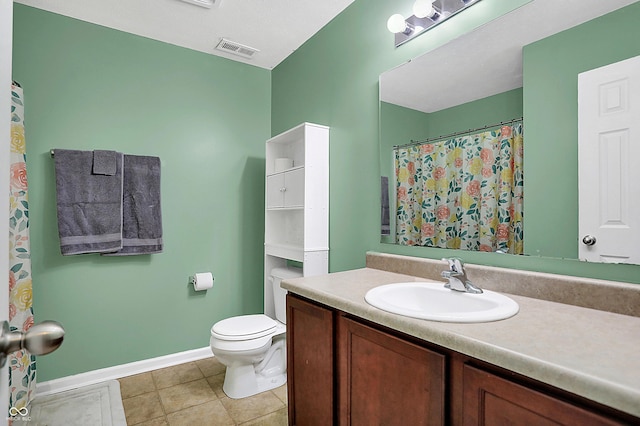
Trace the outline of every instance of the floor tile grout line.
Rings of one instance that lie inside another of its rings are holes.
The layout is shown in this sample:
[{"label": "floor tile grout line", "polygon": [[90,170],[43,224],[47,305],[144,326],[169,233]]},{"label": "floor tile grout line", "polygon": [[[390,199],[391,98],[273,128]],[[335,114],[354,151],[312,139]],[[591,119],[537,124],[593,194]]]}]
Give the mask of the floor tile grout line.
[{"label": "floor tile grout line", "polygon": [[158,400],[160,404],[160,408],[162,409],[164,421],[168,424],[167,413],[161,398],[158,386],[156,382],[156,378],[153,374],[153,372],[158,370],[154,370],[150,372],[155,391],[157,395]]},{"label": "floor tile grout line", "polygon": [[277,393],[273,389],[269,391],[286,406],[285,407],[287,406],[288,402],[279,397]]},{"label": "floor tile grout line", "polygon": [[165,421],[167,420],[167,412],[165,408],[164,404],[160,395],[160,394],[159,390],[156,390],[156,391],[158,395],[158,399],[160,403],[160,405],[164,415]]},{"label": "floor tile grout line", "polygon": [[140,422],[136,423],[132,425],[127,425],[130,426],[137,426],[154,420],[161,419],[161,418],[166,422],[168,423],[166,416],[165,414],[165,416],[161,416],[152,418],[150,419],[146,419]]},{"label": "floor tile grout line", "polygon": [[205,378],[207,377],[205,372],[202,367],[201,368],[199,364],[196,360],[195,362],[196,366],[200,371]]}]

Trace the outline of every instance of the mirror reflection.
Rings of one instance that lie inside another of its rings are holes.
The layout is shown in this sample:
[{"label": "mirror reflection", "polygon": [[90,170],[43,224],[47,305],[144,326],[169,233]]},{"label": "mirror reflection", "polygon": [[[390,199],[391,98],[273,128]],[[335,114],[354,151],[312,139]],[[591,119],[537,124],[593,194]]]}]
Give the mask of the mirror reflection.
[{"label": "mirror reflection", "polygon": [[[542,75],[523,81],[523,47],[631,3],[620,0],[593,8],[586,3],[577,10],[557,10],[559,18],[551,17],[546,28],[531,28],[521,25],[544,11],[546,1],[534,1],[474,31],[385,73],[380,76],[381,234],[381,240],[388,243],[569,258],[578,258],[577,195],[577,172],[574,183],[554,166],[556,158],[541,161],[542,143],[529,147],[526,134],[534,134],[539,139],[543,127],[554,126],[552,119],[545,123],[539,120],[545,109],[553,111],[555,98],[547,105],[535,98]],[[549,207],[565,215],[556,223],[542,229],[541,182],[552,180],[554,175],[561,176],[556,187],[570,187],[573,193],[549,197]],[[570,117],[561,125],[576,133],[576,140],[561,149],[577,152],[569,158],[557,151],[570,164],[577,163],[578,118]],[[557,94],[557,104],[577,104],[577,91],[553,86]],[[527,70],[547,72],[544,66],[529,62]],[[539,104],[523,113],[525,92],[529,95],[527,102]],[[528,198],[517,188],[534,188]],[[581,72],[598,66],[596,60],[594,65],[579,65]],[[570,12],[574,18],[570,22],[561,15]],[[578,72],[572,71],[571,79],[577,79]],[[554,2],[554,8],[567,8]],[[609,34],[618,30],[604,28]],[[510,121],[524,116],[524,120]],[[544,161],[550,163],[546,171]],[[522,163],[528,165],[523,172]]]},{"label": "mirror reflection", "polygon": [[495,130],[474,129],[464,133],[394,146],[394,169],[396,202],[395,211],[395,242],[399,244],[456,249],[523,254],[523,136],[521,119],[510,122],[499,123],[499,128]]}]

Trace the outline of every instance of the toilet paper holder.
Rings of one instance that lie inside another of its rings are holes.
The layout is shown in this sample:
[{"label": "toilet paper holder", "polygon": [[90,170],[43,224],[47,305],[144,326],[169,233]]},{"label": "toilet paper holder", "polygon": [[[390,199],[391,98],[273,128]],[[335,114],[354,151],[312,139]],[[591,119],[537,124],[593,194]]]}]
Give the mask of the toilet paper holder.
[{"label": "toilet paper holder", "polygon": [[[195,291],[206,290],[212,288],[214,279],[212,273],[208,272],[202,273],[197,273],[191,276],[190,277],[189,282],[193,287]],[[200,275],[200,282],[197,280]]]}]

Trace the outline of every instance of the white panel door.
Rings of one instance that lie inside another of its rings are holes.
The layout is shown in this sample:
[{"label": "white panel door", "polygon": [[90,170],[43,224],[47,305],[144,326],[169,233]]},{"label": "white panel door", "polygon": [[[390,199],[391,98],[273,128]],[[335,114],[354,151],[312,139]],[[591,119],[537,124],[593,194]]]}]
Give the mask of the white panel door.
[{"label": "white panel door", "polygon": [[640,264],[640,56],[582,73],[578,75],[579,161],[579,259],[596,262]]}]

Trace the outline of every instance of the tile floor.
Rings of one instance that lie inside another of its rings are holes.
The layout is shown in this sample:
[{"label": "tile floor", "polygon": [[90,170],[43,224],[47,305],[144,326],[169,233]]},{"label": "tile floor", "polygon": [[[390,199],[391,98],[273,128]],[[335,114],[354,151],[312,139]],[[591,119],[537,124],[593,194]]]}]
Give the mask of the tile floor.
[{"label": "tile floor", "polygon": [[119,379],[124,409],[128,426],[172,426],[191,425],[206,426],[245,425],[276,426],[287,425],[287,396],[286,385],[251,397],[235,400],[227,397],[222,389],[225,372],[225,367],[212,357]]}]

